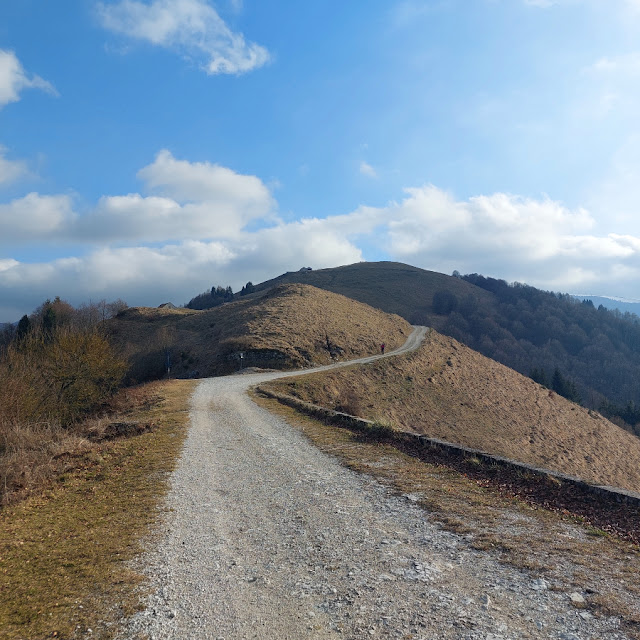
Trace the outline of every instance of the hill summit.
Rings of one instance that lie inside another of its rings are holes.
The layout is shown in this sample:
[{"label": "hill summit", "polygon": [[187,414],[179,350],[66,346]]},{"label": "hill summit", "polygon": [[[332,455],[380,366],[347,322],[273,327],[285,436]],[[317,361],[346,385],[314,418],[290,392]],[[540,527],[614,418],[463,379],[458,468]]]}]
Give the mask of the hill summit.
[{"label": "hill summit", "polygon": [[200,377],[230,373],[245,367],[287,369],[300,368],[355,358],[376,353],[383,342],[391,349],[401,346],[411,331],[411,326],[399,316],[391,315],[340,295],[302,284],[288,284],[277,286],[245,298],[206,310],[137,307],[126,310],[110,321],[110,328],[115,344],[130,362],[130,379],[140,381],[164,376],[168,366],[173,377]]}]

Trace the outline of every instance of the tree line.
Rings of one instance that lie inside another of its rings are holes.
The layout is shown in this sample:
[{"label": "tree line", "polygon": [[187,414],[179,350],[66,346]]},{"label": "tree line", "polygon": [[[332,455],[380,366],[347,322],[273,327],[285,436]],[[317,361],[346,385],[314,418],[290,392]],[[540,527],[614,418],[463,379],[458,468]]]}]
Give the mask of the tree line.
[{"label": "tree line", "polygon": [[[124,376],[126,364],[114,351],[109,342],[103,321],[127,307],[121,300],[111,303],[101,302],[82,306],[76,309],[57,296],[53,301],[47,300],[30,315],[23,316],[17,325],[5,328],[0,337],[0,436],[5,429],[34,422],[49,422],[63,428],[73,423],[95,409],[116,391]],[[4,448],[0,438],[0,455]]]},{"label": "tree line", "polygon": [[[184,305],[187,308],[199,310],[203,310],[212,308],[234,300],[234,296],[233,290],[231,286],[224,287],[219,285],[215,285],[209,290],[197,295]],[[248,282],[242,288],[238,295],[243,296],[254,293],[255,287],[252,282]]]},{"label": "tree line", "polygon": [[640,388],[640,318],[634,314],[607,309],[601,305],[596,309],[591,301],[580,302],[570,295],[543,291],[521,283],[509,284],[505,281],[474,274],[463,275],[454,274],[466,281],[492,293],[490,299],[482,300],[471,295],[460,297],[447,290],[435,291],[432,302],[433,313],[444,316],[440,329],[445,333],[483,354],[508,366],[572,400],[598,410],[608,417],[632,427],[640,424]]}]

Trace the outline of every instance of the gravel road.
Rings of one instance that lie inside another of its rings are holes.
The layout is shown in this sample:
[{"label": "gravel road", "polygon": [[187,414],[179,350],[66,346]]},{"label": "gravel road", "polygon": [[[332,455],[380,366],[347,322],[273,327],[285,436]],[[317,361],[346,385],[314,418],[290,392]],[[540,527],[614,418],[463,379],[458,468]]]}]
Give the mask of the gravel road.
[{"label": "gravel road", "polygon": [[[141,558],[152,589],[146,609],[127,622],[121,638],[237,640],[241,639],[288,640],[336,638],[472,639],[495,640],[517,638],[575,640],[626,638],[615,618],[595,617],[572,602],[581,595],[551,590],[538,576],[499,564],[489,553],[473,550],[467,538],[443,530],[407,496],[394,496],[370,478],[352,472],[310,444],[299,432],[253,403],[245,394],[250,385],[283,376],[282,372],[203,379],[192,398],[191,426],[178,468],[172,477],[167,512],[156,547]],[[403,349],[415,348],[423,338],[426,329],[418,327]]]}]

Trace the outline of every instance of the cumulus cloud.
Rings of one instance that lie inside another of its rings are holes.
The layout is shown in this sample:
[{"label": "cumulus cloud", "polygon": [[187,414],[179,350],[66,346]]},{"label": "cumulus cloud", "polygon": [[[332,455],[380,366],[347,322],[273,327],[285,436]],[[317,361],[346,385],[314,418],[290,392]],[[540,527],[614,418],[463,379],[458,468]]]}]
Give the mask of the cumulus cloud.
[{"label": "cumulus cloud", "polygon": [[63,235],[76,220],[70,196],[64,195],[43,196],[32,192],[23,197],[4,204],[0,204],[0,238],[5,242],[10,244],[21,241],[49,240],[54,236]]},{"label": "cumulus cloud", "polygon": [[274,205],[270,192],[260,179],[254,176],[237,174],[230,169],[216,164],[191,162],[175,159],[169,151],[163,149],[157,155],[153,163],[139,170],[138,175],[146,184],[147,188],[168,197],[173,198],[180,202],[206,201],[226,208],[231,204],[242,209],[243,215],[251,218],[265,215]]},{"label": "cumulus cloud", "polygon": [[6,158],[7,149],[4,146],[0,145],[0,186],[9,184],[14,182],[28,173],[27,168],[25,163],[21,161],[10,160]]},{"label": "cumulus cloud", "polygon": [[594,235],[595,221],[588,211],[580,208],[573,210],[547,198],[537,200],[502,193],[474,197],[461,201],[434,186],[429,186],[407,190],[407,196],[401,203],[393,203],[379,212],[387,222],[387,235],[390,254],[396,259],[439,271],[450,272],[455,269],[465,272],[478,272],[543,287],[567,291],[579,286],[615,293],[631,295],[632,285],[619,281],[616,276],[622,270],[640,275],[640,238],[615,234]]},{"label": "cumulus cloud", "polygon": [[21,262],[6,254],[0,261],[0,320],[13,320],[36,307],[45,298],[59,295],[75,303],[99,297],[127,299],[130,304],[156,305],[169,300],[179,304],[215,284],[230,285],[236,289],[249,280],[257,282],[303,266],[322,268],[357,262],[364,258],[361,246],[376,246],[390,258],[448,274],[453,270],[476,272],[562,291],[588,290],[630,297],[640,274],[640,235],[612,233],[598,234],[593,216],[583,208],[571,209],[546,197],[536,199],[503,193],[461,199],[433,185],[406,189],[403,199],[381,207],[363,206],[341,215],[284,222],[274,215],[276,205],[268,188],[255,176],[242,175],[215,164],[186,162],[163,150],[137,174],[149,193],[107,196],[83,216],[74,210],[72,199],[67,195],[45,196],[34,193],[0,206],[0,237],[9,247],[22,242],[64,240],[78,244],[86,239],[85,254],[35,265]]},{"label": "cumulus cloud", "polygon": [[7,270],[11,268],[19,265],[18,261],[17,261],[13,259],[0,259],[0,272],[3,271]]},{"label": "cumulus cloud", "polygon": [[150,242],[185,239],[209,239],[236,237],[248,223],[260,220],[275,220],[275,202],[269,190],[260,179],[254,176],[239,174],[223,166],[207,163],[192,163],[177,159],[166,149],[157,154],[154,162],[140,170],[137,175],[145,183],[146,189],[155,195],[144,197],[138,194],[103,197],[94,212],[83,219],[79,225],[85,237],[104,238],[109,237]]},{"label": "cumulus cloud", "polygon": [[14,52],[6,50],[0,49],[0,108],[12,102],[18,101],[23,90],[31,88],[40,89],[57,96],[57,93],[53,86],[47,81],[36,75],[27,73]]},{"label": "cumulus cloud", "polygon": [[11,260],[0,261],[0,289],[3,293],[0,303],[0,318],[14,320],[33,309],[45,299],[58,295],[76,305],[90,298],[125,299],[131,304],[156,306],[166,300],[179,304],[216,284],[231,285],[237,290],[249,280],[258,282],[299,266],[328,267],[359,261],[362,257],[360,250],[322,221],[306,221],[259,230],[232,241],[220,242],[186,241],[157,248],[149,247],[102,248],[82,257],[68,258],[40,264],[29,264]]},{"label": "cumulus cloud", "polygon": [[246,41],[241,33],[233,32],[222,19],[214,8],[205,0],[153,0],[146,2],[135,0],[121,0],[114,4],[97,3],[98,14],[104,27],[114,32],[158,46],[172,49],[201,61],[204,70],[209,74],[241,74],[263,66],[269,59],[269,52],[260,45]]},{"label": "cumulus cloud", "polygon": [[80,215],[74,210],[72,200],[66,195],[46,196],[34,193],[0,206],[0,245],[4,245],[43,239],[65,242],[87,242],[100,245],[114,242],[145,243],[193,239],[202,240],[237,237],[246,225],[253,222],[277,223],[276,204],[268,188],[258,177],[236,173],[229,168],[207,163],[191,163],[174,158],[170,151],[162,150],[153,162],[139,171],[138,175],[151,195],[142,195],[138,193],[102,197],[94,207]]}]

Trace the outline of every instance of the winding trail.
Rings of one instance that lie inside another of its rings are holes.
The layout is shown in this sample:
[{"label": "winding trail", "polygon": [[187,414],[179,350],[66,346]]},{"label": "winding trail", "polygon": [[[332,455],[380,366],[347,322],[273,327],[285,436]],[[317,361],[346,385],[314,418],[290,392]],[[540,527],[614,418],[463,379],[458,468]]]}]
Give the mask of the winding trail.
[{"label": "winding trail", "polygon": [[[172,476],[167,512],[157,547],[142,558],[152,589],[146,609],[129,620],[121,638],[290,640],[335,638],[462,639],[503,640],[514,638],[573,640],[605,637],[611,640],[626,638],[613,619],[584,617],[568,603],[566,594],[551,591],[536,577],[499,564],[488,554],[473,550],[465,537],[444,531],[407,497],[395,497],[369,477],[356,474],[313,446],[301,433],[253,403],[246,394],[248,387],[271,379],[300,374],[276,372],[203,379],[192,397],[191,426],[178,468]],[[401,350],[303,372],[315,371],[392,356],[418,347],[427,330],[418,326]]]}]

